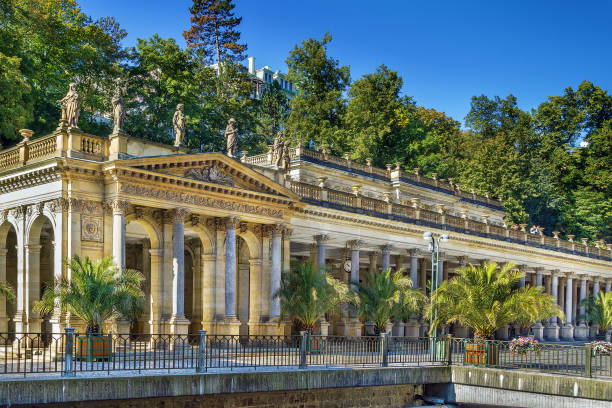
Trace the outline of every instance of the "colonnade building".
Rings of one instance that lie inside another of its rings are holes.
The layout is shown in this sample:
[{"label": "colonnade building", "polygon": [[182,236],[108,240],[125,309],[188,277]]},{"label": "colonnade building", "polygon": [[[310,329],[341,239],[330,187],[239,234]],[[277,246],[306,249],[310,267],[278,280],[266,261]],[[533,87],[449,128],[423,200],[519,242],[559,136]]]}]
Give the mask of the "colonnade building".
[{"label": "colonnade building", "polygon": [[[454,182],[402,171],[397,163],[382,169],[327,154],[325,147],[318,151],[297,147],[290,150],[291,162],[287,171],[275,168],[271,153],[236,159],[221,153],[198,153],[117,134],[105,139],[76,130],[61,128],[49,135],[31,140],[31,131],[21,130],[23,140],[14,147],[0,151],[0,278],[17,288],[17,301],[11,304],[0,298],[0,332],[60,331],[65,327],[82,325],[74,318],[58,312],[41,317],[32,309],[47,283],[55,278],[71,276],[64,261],[74,255],[96,259],[111,255],[120,267],[138,269],[145,275],[146,313],[128,330],[141,333],[193,333],[202,328],[217,334],[277,334],[290,330],[289,325],[279,323],[280,303],[271,295],[279,288],[281,271],[288,269],[291,261],[310,259],[347,283],[371,268],[402,268],[423,291],[431,275],[431,255],[422,233],[449,234],[451,239],[443,245],[438,271],[441,280],[449,279],[458,267],[490,261],[513,264],[527,274],[526,283],[544,286],[568,315],[565,325],[556,318],[533,325],[535,335],[549,339],[585,339],[597,329],[575,319],[580,313],[579,300],[600,291],[610,291],[612,282],[611,252],[602,241],[595,246],[561,238],[556,230],[553,237],[516,230],[504,224],[505,213],[499,200],[463,190]],[[319,329],[323,334],[360,335],[368,328],[358,321],[344,318],[322,322]],[[427,334],[426,322],[413,318],[393,323],[393,335],[414,336]],[[463,327],[450,327],[451,332],[461,337],[469,334]],[[508,330],[498,333],[504,339]]]}]

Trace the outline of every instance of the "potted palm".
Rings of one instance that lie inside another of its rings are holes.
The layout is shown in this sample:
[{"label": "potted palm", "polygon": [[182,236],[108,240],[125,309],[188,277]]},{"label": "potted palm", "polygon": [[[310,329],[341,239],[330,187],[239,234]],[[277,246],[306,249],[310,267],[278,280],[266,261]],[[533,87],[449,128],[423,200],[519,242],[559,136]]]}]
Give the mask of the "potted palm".
[{"label": "potted palm", "polygon": [[282,273],[279,290],[273,296],[281,300],[281,311],[280,322],[288,318],[292,320],[299,331],[311,332],[318,321],[327,313],[333,312],[340,314],[340,305],[345,302],[352,302],[354,297],[346,284],[332,277],[328,273],[313,266],[311,261],[305,262],[294,262],[290,270]]},{"label": "potted palm", "polygon": [[496,330],[509,324],[518,323],[523,326],[555,316],[564,317],[562,312],[551,296],[543,293],[543,287],[519,287],[519,280],[524,277],[524,273],[514,269],[514,264],[506,264],[500,268],[493,262],[486,262],[482,267],[470,265],[456,270],[457,276],[442,283],[432,296],[432,305],[427,311],[428,316],[435,311],[439,322],[445,324],[456,322],[474,330],[474,341],[465,345],[465,363],[497,365],[497,345],[491,341]]},{"label": "potted palm", "polygon": [[597,296],[591,296],[583,301],[582,303],[585,307],[586,311],[585,315],[578,316],[579,320],[581,318],[585,319],[590,324],[598,326],[599,330],[596,336],[596,340],[603,340],[610,341],[610,329],[612,329],[612,292],[605,293],[601,290]]},{"label": "potted palm", "polygon": [[425,303],[425,296],[421,290],[412,288],[412,282],[410,278],[403,275],[402,271],[393,272],[389,269],[379,272],[373,270],[363,275],[362,282],[352,282],[358,289],[357,297],[358,301],[358,314],[367,320],[373,322],[375,334],[384,333],[391,322],[401,320],[420,311]]},{"label": "potted palm", "polygon": [[50,313],[57,305],[63,312],[67,312],[83,320],[86,326],[85,335],[76,336],[76,357],[90,360],[100,358],[111,359],[111,337],[103,336],[101,328],[104,322],[114,318],[136,319],[144,301],[144,294],[140,287],[144,278],[138,271],[130,270],[121,271],[114,264],[109,256],[94,262],[87,257],[83,259],[76,255],[67,262],[72,274],[70,279],[63,278],[48,286],[43,295],[41,301],[36,303],[35,309],[42,313]]}]

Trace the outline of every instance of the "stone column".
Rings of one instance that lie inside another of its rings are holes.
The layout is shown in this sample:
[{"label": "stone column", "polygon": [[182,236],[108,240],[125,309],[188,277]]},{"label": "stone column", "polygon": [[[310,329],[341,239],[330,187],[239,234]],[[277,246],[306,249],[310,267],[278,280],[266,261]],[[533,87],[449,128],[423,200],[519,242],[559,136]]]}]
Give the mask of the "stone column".
[{"label": "stone column", "polygon": [[316,267],[320,269],[325,269],[326,265],[326,243],[329,239],[329,235],[321,234],[323,235],[318,235],[314,237],[316,244],[317,255],[316,258]]},{"label": "stone column", "polygon": [[[7,314],[6,305],[6,300],[4,297],[0,297],[0,333],[8,333],[8,323],[9,319]],[[7,282],[6,273],[6,256],[8,252],[8,249],[4,248],[0,250],[0,282]]]},{"label": "stone column", "polygon": [[185,318],[184,311],[184,294],[185,286],[184,263],[184,219],[188,212],[184,209],[179,208],[174,210],[173,215],[172,254],[172,315],[170,321],[170,329],[172,334],[188,334],[190,321]]},{"label": "stone column", "polygon": [[607,293],[611,291],[612,291],[612,280],[608,279],[606,282],[605,291]]},{"label": "stone column", "polygon": [[438,281],[438,287],[441,285],[444,280],[444,265],[443,254],[441,253],[439,254],[438,269],[437,273]]},{"label": "stone column", "polygon": [[151,262],[151,292],[149,316],[150,334],[158,334],[162,333],[162,318],[164,301],[163,280],[163,264],[164,252],[162,248],[153,248],[149,250]]},{"label": "stone column", "polygon": [[573,279],[573,275],[568,273],[566,276],[565,306],[566,323],[561,329],[561,338],[564,340],[574,340],[574,329],[572,317],[572,311]]},{"label": "stone column", "polygon": [[202,284],[201,288],[202,308],[202,320],[201,324],[203,330],[207,330],[208,333],[214,333],[215,307],[215,267],[216,255],[212,253],[201,255],[201,264]]},{"label": "stone column", "polygon": [[380,254],[380,252],[378,251],[372,251],[369,255],[370,264],[369,265],[369,269],[372,270],[377,271],[378,269],[378,258]]},{"label": "stone column", "polygon": [[[149,239],[142,239],[142,273],[145,279],[143,283],[143,291],[145,295],[145,309],[141,317],[140,322],[148,322],[150,319],[150,311],[147,307],[151,302],[151,268],[150,247],[150,243]],[[146,327],[142,327],[143,333],[146,333]]]},{"label": "stone column", "polygon": [[[557,324],[557,317],[553,317],[549,319],[549,320],[545,328],[545,337],[550,341],[559,341],[559,327]],[[553,298],[556,305],[559,301],[559,290],[558,292],[559,284],[559,277],[557,273],[553,271],[551,277],[551,295]]]},{"label": "stone column", "polygon": [[[282,241],[283,225],[279,224],[275,224],[272,228],[271,259],[271,269],[270,292],[271,299],[270,304],[270,318],[276,322],[280,316],[280,299],[273,296],[280,288],[281,281]],[[319,243],[319,250],[318,255],[319,265],[324,267],[325,257],[325,247]],[[322,258],[323,262],[323,265],[320,264]]]},{"label": "stone column", "polygon": [[[382,254],[381,267],[384,272],[390,268],[390,261],[391,245],[384,245],[382,246],[381,247],[381,252]],[[398,268],[399,270],[399,266],[398,264]]]},{"label": "stone column", "polygon": [[[348,245],[351,251],[350,253],[351,259],[351,281],[358,282],[359,280],[360,254],[360,248],[363,246],[364,242],[360,240],[353,240],[348,242]],[[350,329],[348,335],[358,337],[362,334],[361,328],[361,324],[357,318],[356,311],[352,309],[351,314]],[[353,285],[353,290],[357,291],[358,287],[355,285]]]},{"label": "stone column", "polygon": [[41,333],[42,323],[38,312],[34,311],[34,304],[40,299],[40,257],[41,245],[35,245],[30,244],[25,245],[26,255],[26,283],[25,287],[26,293],[25,297],[27,304],[26,310],[28,325],[28,331],[32,333]]},{"label": "stone column", "polygon": [[239,323],[237,319],[236,305],[237,297],[237,264],[236,241],[236,231],[239,221],[237,217],[228,217],[226,220],[226,232],[225,255],[225,317],[227,322],[232,323]]},{"label": "stone column", "polygon": [[[596,299],[599,295],[600,289],[600,283],[597,276],[593,282],[593,292],[592,294]],[[595,337],[599,332],[599,327],[596,323],[592,323],[590,329],[590,337]]]},{"label": "stone column", "polygon": [[27,318],[26,275],[26,258],[23,232],[25,215],[23,207],[19,207],[16,209],[10,211],[12,211],[20,228],[16,229],[17,241],[16,249],[17,253],[16,284],[15,290],[16,292],[16,303],[15,314],[13,318],[16,333],[23,333],[27,332]]},{"label": "stone column", "polygon": [[113,215],[113,237],[112,250],[113,260],[116,266],[122,270],[125,269],[125,213],[129,204],[127,201],[118,200],[114,200],[110,202]]},{"label": "stone column", "polygon": [[[419,265],[418,250],[416,249],[409,249],[410,263],[410,277],[413,283],[413,288],[418,288],[418,263]],[[408,320],[405,327],[405,337],[418,337],[420,333],[419,332],[420,327],[418,319],[414,316],[411,316]]]},{"label": "stone column", "polygon": [[[221,218],[215,218],[214,220],[210,220],[209,224],[215,228],[215,266],[214,279],[215,285],[214,289],[215,299],[215,320],[222,324],[225,320],[225,248],[226,230],[225,219]],[[220,328],[216,328],[216,333],[221,333]]]},{"label": "stone column", "polygon": [[586,340],[589,334],[588,331],[588,326],[586,325],[586,321],[584,317],[586,310],[584,303],[583,303],[587,296],[587,275],[580,275],[580,294],[578,306],[579,312],[579,323],[575,329],[574,336],[577,340]]},{"label": "stone column", "polygon": [[[540,341],[543,341],[544,327],[541,322],[542,321],[538,321],[533,325],[532,326],[532,330],[534,334],[534,338]],[[543,280],[542,269],[540,268],[535,268],[536,274],[536,278],[535,287],[539,287],[543,286]]]}]

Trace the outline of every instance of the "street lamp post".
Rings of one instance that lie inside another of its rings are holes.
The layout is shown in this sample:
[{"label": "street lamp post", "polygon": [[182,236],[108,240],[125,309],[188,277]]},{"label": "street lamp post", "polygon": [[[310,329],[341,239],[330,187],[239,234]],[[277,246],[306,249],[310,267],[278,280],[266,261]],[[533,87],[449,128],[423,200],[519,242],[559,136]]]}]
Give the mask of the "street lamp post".
[{"label": "street lamp post", "polygon": [[435,359],[436,350],[435,343],[437,335],[437,327],[433,327],[434,321],[434,316],[437,317],[437,312],[433,307],[433,293],[438,287],[440,282],[438,281],[439,269],[439,250],[441,242],[446,242],[450,239],[448,234],[435,235],[431,232],[428,231],[423,234],[423,239],[429,242],[429,250],[431,251],[432,271],[432,277],[430,283],[430,303],[432,311],[430,315],[430,333],[433,333],[430,337],[430,353],[432,361]]}]

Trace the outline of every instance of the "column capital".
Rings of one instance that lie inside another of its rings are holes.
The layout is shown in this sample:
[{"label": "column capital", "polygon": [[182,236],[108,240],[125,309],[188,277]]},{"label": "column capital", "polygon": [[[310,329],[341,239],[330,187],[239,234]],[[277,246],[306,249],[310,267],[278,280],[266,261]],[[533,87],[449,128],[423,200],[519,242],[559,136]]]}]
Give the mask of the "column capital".
[{"label": "column capital", "polygon": [[238,217],[232,217],[234,216],[225,218],[225,228],[228,229],[235,229],[239,226],[240,220]]},{"label": "column capital", "polygon": [[[79,213],[82,211],[84,204],[84,200],[73,197],[68,198],[68,211],[75,213]],[[112,200],[115,201],[117,200]],[[114,206],[113,209],[114,211]]]},{"label": "column capital", "polygon": [[577,277],[577,275],[575,273],[571,272],[565,272],[563,273],[567,279],[576,279]]},{"label": "column capital", "polygon": [[293,231],[293,229],[286,227],[283,232],[286,239],[290,237],[292,235]]},{"label": "column capital", "polygon": [[189,213],[188,209],[183,208],[177,208],[173,210],[172,211],[171,216],[174,223],[184,223],[185,216],[186,217]]},{"label": "column capital", "polygon": [[469,259],[468,256],[462,255],[463,256],[459,256],[455,257],[460,266],[461,267],[465,267],[467,264]]},{"label": "column capital", "polygon": [[385,244],[385,245],[380,246],[380,249],[383,254],[389,254],[393,248],[393,246],[389,244]]},{"label": "column capital", "polygon": [[587,279],[588,281],[589,275],[584,274],[580,274],[579,277],[581,281],[581,282],[585,282],[586,283]]},{"label": "column capital", "polygon": [[111,208],[114,215],[125,215],[125,214],[130,203],[128,201],[124,200],[116,199],[114,199],[107,202],[108,206]]},{"label": "column capital", "polygon": [[285,224],[281,223],[276,223],[271,226],[272,237],[281,237],[283,232],[285,228]]},{"label": "column capital", "polygon": [[324,245],[328,240],[329,242],[329,235],[325,234],[322,234],[314,236],[314,241],[315,239],[316,244],[320,245]]},{"label": "column capital", "polygon": [[358,240],[351,240],[347,242],[348,245],[351,250],[358,250],[362,247],[364,246],[365,242],[361,240],[357,239]]},{"label": "column capital", "polygon": [[424,256],[424,255],[420,249],[416,248],[412,248],[407,250],[409,256],[419,258]]},{"label": "column capital", "polygon": [[58,197],[58,198],[52,200],[45,203],[46,208],[51,212],[56,213],[63,212],[67,210],[68,210],[69,206],[68,204],[68,200],[62,197]]}]

